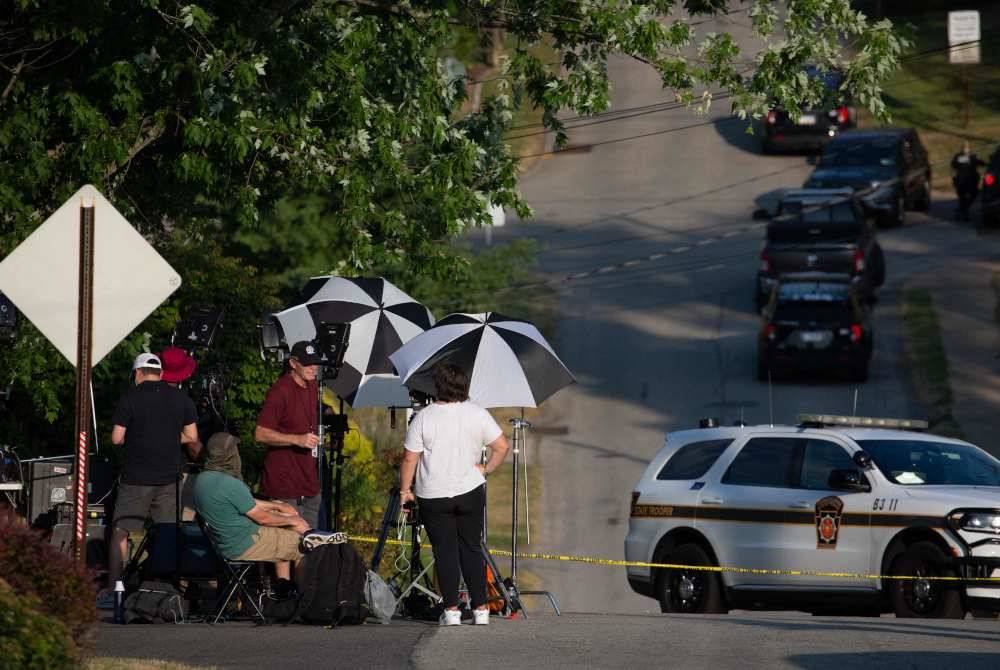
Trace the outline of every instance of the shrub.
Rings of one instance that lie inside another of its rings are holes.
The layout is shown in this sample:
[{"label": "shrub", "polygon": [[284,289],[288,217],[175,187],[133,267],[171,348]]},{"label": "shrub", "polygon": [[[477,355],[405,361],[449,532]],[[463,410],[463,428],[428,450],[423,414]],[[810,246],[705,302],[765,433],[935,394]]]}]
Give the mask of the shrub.
[{"label": "shrub", "polygon": [[0,522],[0,563],[3,567],[3,576],[9,587],[19,597],[28,596],[36,600],[39,613],[62,622],[77,646],[83,646],[89,629],[96,619],[95,592],[91,575],[69,555],[60,552],[53,545],[49,544],[41,533],[19,524]]},{"label": "shrub", "polygon": [[65,625],[55,618],[42,613],[40,600],[28,594],[18,595],[6,581],[0,578],[0,670],[53,670],[76,667],[79,663],[78,651]]}]

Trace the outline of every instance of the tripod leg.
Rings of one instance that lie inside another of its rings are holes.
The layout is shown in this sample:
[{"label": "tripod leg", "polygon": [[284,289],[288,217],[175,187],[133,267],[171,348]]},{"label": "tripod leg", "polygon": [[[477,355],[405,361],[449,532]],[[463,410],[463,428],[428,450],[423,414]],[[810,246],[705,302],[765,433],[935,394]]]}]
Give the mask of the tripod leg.
[{"label": "tripod leg", "polygon": [[505,583],[499,570],[496,562],[484,540],[481,547],[486,563],[493,575],[505,604],[505,611],[512,615],[519,610],[527,619],[527,613],[520,599],[519,592],[516,585],[512,581],[509,587]]},{"label": "tripod leg", "polygon": [[399,511],[400,495],[400,491],[398,487],[393,487],[390,489],[389,500],[383,518],[378,542],[375,547],[371,564],[371,570],[377,571],[380,565],[389,533],[390,527],[395,519]]}]

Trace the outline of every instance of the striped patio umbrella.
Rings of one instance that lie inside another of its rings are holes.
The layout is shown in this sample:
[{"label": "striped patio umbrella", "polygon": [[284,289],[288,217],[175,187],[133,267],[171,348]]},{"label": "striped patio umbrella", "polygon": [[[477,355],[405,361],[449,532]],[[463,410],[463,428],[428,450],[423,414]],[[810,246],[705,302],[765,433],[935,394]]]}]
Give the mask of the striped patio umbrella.
[{"label": "striped patio umbrella", "polygon": [[343,366],[335,379],[326,381],[330,388],[352,407],[406,407],[410,405],[409,393],[395,373],[387,356],[415,336],[431,327],[435,320],[429,310],[383,278],[348,278],[336,276],[325,276],[311,279],[303,290],[299,303],[275,315],[290,346],[298,341],[315,339],[319,323],[351,323],[351,328]]},{"label": "striped patio umbrella", "polygon": [[434,396],[433,368],[440,362],[454,363],[470,375],[470,399],[483,407],[535,407],[560,389],[574,382],[574,378],[535,326],[529,322],[510,318],[494,312],[477,314],[458,313],[447,316],[430,329],[412,339],[389,357],[406,387]]}]

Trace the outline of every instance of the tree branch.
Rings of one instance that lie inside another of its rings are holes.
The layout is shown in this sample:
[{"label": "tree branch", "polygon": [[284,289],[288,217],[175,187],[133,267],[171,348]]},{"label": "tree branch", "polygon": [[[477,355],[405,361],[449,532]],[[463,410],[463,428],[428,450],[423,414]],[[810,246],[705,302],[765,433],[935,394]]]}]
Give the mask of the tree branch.
[{"label": "tree branch", "polygon": [[20,62],[11,71],[11,77],[8,83],[0,95],[0,105],[6,99],[12,90],[21,71],[25,64],[25,57],[22,55]]},{"label": "tree branch", "polygon": [[161,125],[157,125],[144,134],[140,134],[140,136],[132,146],[127,155],[122,160],[109,164],[104,173],[104,179],[106,180],[117,173],[122,168],[129,164],[137,155],[162,136],[165,131],[165,126]]}]

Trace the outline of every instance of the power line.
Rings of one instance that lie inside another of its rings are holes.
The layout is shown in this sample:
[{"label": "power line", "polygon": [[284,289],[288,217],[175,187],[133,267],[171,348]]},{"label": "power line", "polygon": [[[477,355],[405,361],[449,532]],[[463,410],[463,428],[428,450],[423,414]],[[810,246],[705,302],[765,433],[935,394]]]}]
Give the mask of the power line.
[{"label": "power line", "polygon": [[[577,120],[595,119],[589,122],[566,126],[565,131],[607,123],[618,120],[625,120],[649,114],[671,111],[690,106],[686,103],[658,103],[606,112],[590,116],[581,116],[563,119],[563,123],[571,123]],[[979,46],[982,41],[978,40],[962,43],[953,47],[948,47],[924,51],[899,60],[908,62],[944,52],[961,51]],[[535,132],[509,136],[504,139],[513,140],[551,133],[553,130],[547,128]],[[511,127],[510,131],[544,126],[544,122]],[[732,93],[722,93],[712,97],[713,101],[724,100],[732,97]],[[919,77],[901,82],[891,82],[886,86],[896,86],[928,77]],[[944,72],[932,76],[944,76]],[[986,42],[1000,41],[1000,38]],[[522,158],[533,157],[536,155],[529,155]]]}]

